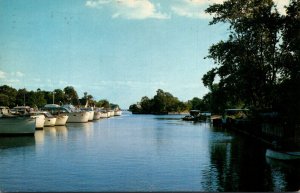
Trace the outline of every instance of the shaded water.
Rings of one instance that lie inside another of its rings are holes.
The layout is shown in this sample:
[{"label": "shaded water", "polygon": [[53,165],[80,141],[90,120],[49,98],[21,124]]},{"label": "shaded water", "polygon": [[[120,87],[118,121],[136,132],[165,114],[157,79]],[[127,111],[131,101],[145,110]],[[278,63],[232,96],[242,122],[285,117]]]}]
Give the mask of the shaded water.
[{"label": "shaded water", "polygon": [[265,146],[243,136],[212,127],[209,123],[196,123],[180,121],[181,115],[168,115],[162,116],[125,114],[121,116],[83,124],[75,123],[65,126],[45,128],[36,132],[34,137],[0,138],[0,191],[295,191],[300,189],[300,162],[282,162],[265,158]]}]

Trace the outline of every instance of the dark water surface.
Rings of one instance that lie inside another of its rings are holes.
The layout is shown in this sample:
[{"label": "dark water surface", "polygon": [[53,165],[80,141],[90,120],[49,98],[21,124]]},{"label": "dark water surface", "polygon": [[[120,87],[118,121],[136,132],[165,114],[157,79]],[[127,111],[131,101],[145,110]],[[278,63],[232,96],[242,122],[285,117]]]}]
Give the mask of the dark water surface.
[{"label": "dark water surface", "polygon": [[121,116],[82,124],[69,124],[65,127],[50,127],[36,132],[34,137],[0,138],[0,192],[11,191],[298,191],[300,187],[300,162],[284,162],[266,159],[264,145],[252,139],[248,139],[244,136],[212,127],[209,123],[196,123],[180,121],[181,115],[168,115],[162,116],[125,114]]}]

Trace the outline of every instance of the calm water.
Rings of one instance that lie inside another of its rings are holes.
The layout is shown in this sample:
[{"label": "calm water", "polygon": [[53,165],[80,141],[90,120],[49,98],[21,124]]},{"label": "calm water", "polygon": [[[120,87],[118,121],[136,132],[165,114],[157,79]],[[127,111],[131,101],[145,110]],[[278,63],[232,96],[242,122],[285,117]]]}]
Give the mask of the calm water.
[{"label": "calm water", "polygon": [[115,191],[295,191],[300,189],[300,162],[289,163],[265,159],[265,147],[257,142],[235,134],[211,127],[209,123],[195,123],[180,121],[181,115],[152,116],[124,114],[123,116],[82,124],[69,124],[65,127],[50,127],[36,132],[34,137],[0,138],[0,191]]}]

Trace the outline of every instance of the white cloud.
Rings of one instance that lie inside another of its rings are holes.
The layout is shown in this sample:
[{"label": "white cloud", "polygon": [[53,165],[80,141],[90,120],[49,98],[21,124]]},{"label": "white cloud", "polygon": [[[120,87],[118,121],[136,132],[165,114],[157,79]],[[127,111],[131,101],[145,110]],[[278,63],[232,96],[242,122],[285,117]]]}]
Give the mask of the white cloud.
[{"label": "white cloud", "polygon": [[3,71],[0,71],[0,79],[5,79],[7,75],[7,73]]},{"label": "white cloud", "polygon": [[18,71],[13,74],[17,77],[23,77],[24,75],[24,73]]},{"label": "white cloud", "polygon": [[[210,14],[205,13],[205,9],[206,9],[211,5],[216,3],[217,4],[221,4],[226,0],[178,0],[175,4],[171,6],[171,10],[177,15],[192,18],[198,18],[200,19],[211,18]],[[277,5],[277,8],[280,14],[285,14],[285,10],[284,6],[286,6],[289,4],[289,0],[274,0],[275,5]]]},{"label": "white cloud", "polygon": [[167,85],[165,82],[161,81],[146,82],[140,81],[136,81],[126,80],[128,81],[118,80],[110,81],[104,80],[100,80],[102,81],[97,81],[97,82],[90,85],[90,86],[94,88],[111,87],[116,87],[139,88],[143,88],[156,87],[156,88],[160,86],[165,86]]},{"label": "white cloud", "polygon": [[165,14],[158,11],[156,6],[148,0],[87,0],[86,2],[86,6],[92,8],[98,8],[100,9],[106,7],[110,8],[113,12],[112,18],[116,18],[135,19],[146,19],[150,18],[159,19],[167,19],[170,17],[169,16]]},{"label": "white cloud", "polygon": [[224,2],[224,0],[181,0],[183,1],[179,1],[175,4],[171,6],[171,10],[177,15],[191,18],[203,18],[203,19],[212,17],[209,14],[205,13],[205,9],[206,9],[211,5],[215,3],[217,3],[219,4]]},{"label": "white cloud", "polygon": [[24,73],[20,72],[21,71],[13,72],[8,72],[0,71],[0,76],[1,82],[0,84],[13,84],[20,83],[20,82],[19,78],[24,76]]},{"label": "white cloud", "polygon": [[63,80],[59,80],[58,84],[61,85],[68,85],[68,82]]}]

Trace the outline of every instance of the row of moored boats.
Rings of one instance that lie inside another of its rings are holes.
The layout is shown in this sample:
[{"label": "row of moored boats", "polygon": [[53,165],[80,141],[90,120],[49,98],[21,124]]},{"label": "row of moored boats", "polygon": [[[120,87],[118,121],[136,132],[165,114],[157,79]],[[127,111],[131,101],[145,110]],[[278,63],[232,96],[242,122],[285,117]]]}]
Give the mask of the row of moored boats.
[{"label": "row of moored boats", "polygon": [[34,134],[35,129],[42,129],[43,127],[54,126],[63,126],[69,123],[85,123],[89,121],[99,120],[99,119],[122,115],[122,111],[118,108],[113,110],[106,110],[102,108],[87,107],[83,108],[76,108],[72,105],[66,105],[60,106],[56,104],[48,104],[39,110],[35,110],[27,106],[19,106],[9,109],[8,107],[0,106],[0,135],[15,135]]}]

